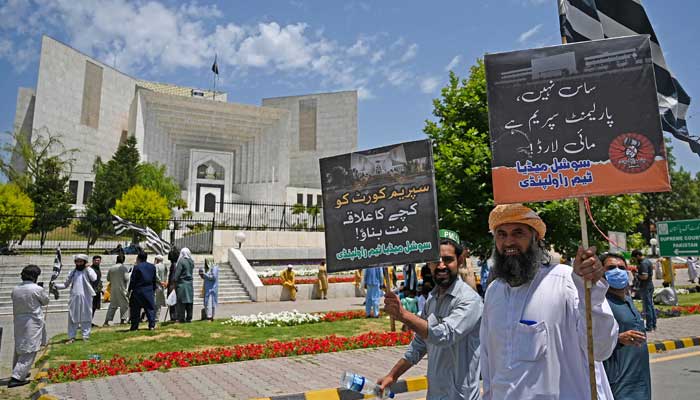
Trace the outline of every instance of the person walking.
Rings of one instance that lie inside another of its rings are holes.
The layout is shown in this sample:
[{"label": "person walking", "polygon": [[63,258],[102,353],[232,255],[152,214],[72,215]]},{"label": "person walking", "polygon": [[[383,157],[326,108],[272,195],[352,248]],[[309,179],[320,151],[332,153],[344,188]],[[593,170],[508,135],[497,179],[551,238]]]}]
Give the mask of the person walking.
[{"label": "person walking", "polygon": [[21,272],[22,283],[14,288],[11,294],[13,309],[14,343],[14,351],[11,377],[8,383],[9,388],[25,385],[29,383],[28,377],[37,353],[42,346],[47,344],[47,337],[44,318],[43,307],[48,305],[49,301],[48,293],[36,283],[42,270],[36,265],[27,265]]},{"label": "person walking", "polygon": [[381,289],[385,288],[383,270],[381,267],[372,267],[364,270],[364,287],[366,291],[365,308],[367,318],[372,318],[370,317],[379,318],[380,309],[380,300],[382,296]]},{"label": "person walking", "polygon": [[155,265],[147,262],[147,255],[144,251],[140,251],[137,256],[136,261],[137,262],[132,271],[129,286],[130,297],[129,302],[131,326],[129,330],[133,331],[138,330],[140,319],[141,310],[144,309],[147,317],[149,330],[155,329],[156,322],[155,313],[155,290],[160,283],[157,278]]},{"label": "person walking", "polygon": [[[168,258],[170,265],[168,271],[168,285],[167,293],[168,297],[174,289],[176,285],[174,275],[175,269],[180,253],[180,249],[176,246],[172,246],[170,251],[168,254]],[[177,309],[176,305],[173,305],[168,308],[169,317],[171,322],[177,321]]]},{"label": "person walking", "polygon": [[210,321],[214,320],[215,313],[218,303],[219,272],[219,267],[214,263],[213,259],[206,259],[205,262],[204,268],[199,270],[200,279],[202,277],[204,284],[204,306],[206,314],[206,318]]},{"label": "person walking", "polygon": [[161,307],[166,306],[166,296],[165,292],[167,288],[168,284],[168,272],[167,268],[163,262],[163,255],[155,255],[154,260],[156,271],[156,275],[158,282],[155,292],[155,317],[158,322],[160,319]]},{"label": "person walking", "polygon": [[318,275],[318,280],[320,296],[321,299],[327,299],[328,285],[328,276],[327,267],[325,261],[321,261],[319,268]]},{"label": "person walking", "polygon": [[653,263],[648,258],[644,257],[641,250],[633,250],[631,255],[638,265],[637,277],[639,281],[639,291],[642,302],[646,326],[646,331],[652,331],[656,329],[656,315],[653,300],[653,293],[654,289],[653,280]]},{"label": "person walking", "polygon": [[[100,267],[102,259],[101,255],[96,255],[92,257],[92,263],[90,267],[95,273],[97,277],[95,281],[92,282],[93,290],[97,293],[93,296],[92,311],[92,316],[93,320],[96,310],[101,309],[101,302],[103,290],[102,275]],[[92,323],[92,327],[96,327],[99,325]]]},{"label": "person walking", "polygon": [[124,324],[129,314],[129,301],[127,295],[127,289],[129,284],[130,276],[128,267],[124,265],[125,257],[122,253],[116,256],[116,264],[107,272],[107,279],[110,289],[110,303],[108,308],[103,326],[108,326],[113,320],[118,308],[120,315],[120,324]]},{"label": "person walking", "polygon": [[[700,266],[698,265],[698,261],[696,258],[688,256],[686,260],[687,267],[689,280],[691,283],[695,283],[695,281],[700,273]],[[697,282],[700,283],[700,280]]]},{"label": "person walking", "polygon": [[291,301],[296,301],[297,287],[295,281],[295,274],[293,270],[293,265],[289,264],[286,269],[281,272],[280,275],[282,282],[283,288],[286,288],[289,292]]},{"label": "person walking", "polygon": [[173,273],[174,288],[177,298],[176,309],[177,321],[181,323],[186,322],[188,323],[192,321],[193,303],[194,292],[193,287],[193,274],[194,264],[189,248],[182,248]]},{"label": "person walking", "polygon": [[86,254],[79,254],[74,257],[75,269],[70,272],[64,283],[52,283],[53,287],[57,289],[63,289],[70,288],[69,300],[68,327],[68,344],[73,343],[75,340],[78,327],[81,328],[82,337],[84,341],[88,341],[91,332],[92,318],[92,311],[93,297],[95,294],[92,283],[97,279],[96,273],[90,268],[87,265],[89,259]]},{"label": "person walking", "polygon": [[605,277],[609,285],[606,297],[619,327],[618,341],[611,356],[603,362],[614,399],[635,400],[651,400],[652,396],[649,356],[646,337],[644,330],[644,323],[632,300],[627,293],[628,283],[625,260],[621,255],[613,253],[607,253],[601,256],[601,261],[606,271]]}]

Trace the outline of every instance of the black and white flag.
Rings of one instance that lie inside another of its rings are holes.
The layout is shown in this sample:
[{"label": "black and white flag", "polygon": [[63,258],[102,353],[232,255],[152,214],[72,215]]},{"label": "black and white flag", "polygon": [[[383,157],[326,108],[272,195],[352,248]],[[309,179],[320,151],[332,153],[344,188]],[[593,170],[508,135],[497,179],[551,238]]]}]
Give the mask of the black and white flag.
[{"label": "black and white flag", "polygon": [[685,119],[690,102],[690,98],[679,83],[668,67],[651,23],[640,0],[559,0],[560,27],[562,37],[566,37],[568,42],[577,42],[642,34],[650,34],[652,55],[654,66],[657,94],[663,130],[669,132],[678,139],[689,143],[692,151],[700,155],[700,136],[694,136],[689,134]]},{"label": "black and white flag", "polygon": [[215,59],[211,69],[213,70],[211,71],[217,75],[219,74],[219,70],[217,60],[217,55],[215,55]]},{"label": "black and white flag", "polygon": [[131,230],[146,238],[146,247],[157,254],[163,255],[168,253],[172,246],[167,242],[160,238],[158,234],[149,227],[145,227],[123,219],[119,216],[113,215],[112,223],[116,234],[119,235],[126,230]]}]

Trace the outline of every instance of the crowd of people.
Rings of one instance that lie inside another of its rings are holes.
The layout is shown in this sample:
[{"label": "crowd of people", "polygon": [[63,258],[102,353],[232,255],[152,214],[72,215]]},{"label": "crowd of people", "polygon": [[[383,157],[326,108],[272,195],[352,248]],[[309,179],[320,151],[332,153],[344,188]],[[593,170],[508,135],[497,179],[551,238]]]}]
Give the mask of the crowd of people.
[{"label": "crowd of people", "polygon": [[[163,255],[155,255],[153,263],[148,262],[148,254],[141,249],[137,253],[135,266],[131,267],[125,264],[125,256],[122,252],[116,256],[116,264],[106,273],[107,289],[103,294],[102,274],[100,267],[102,259],[99,255],[93,256],[91,265],[87,254],[78,254],[73,257],[75,267],[68,274],[64,281],[49,283],[49,292],[68,289],[68,344],[74,343],[80,329],[82,341],[88,341],[93,327],[98,327],[93,323],[95,311],[101,307],[102,294],[110,303],[102,326],[109,326],[119,309],[121,324],[129,324],[131,331],[138,330],[140,324],[145,318],[149,330],[156,329],[162,307],[167,307],[171,322],[187,323],[192,321],[194,293],[193,282],[194,263],[190,251],[186,248],[179,250],[174,247],[168,255],[170,267],[165,267]],[[38,280],[42,270],[36,265],[28,265],[21,272],[22,283],[13,289],[11,296],[13,304],[15,346],[12,377],[8,383],[9,388],[29,384],[29,371],[40,348],[46,344],[45,313],[43,308],[49,304],[49,297],[43,286]],[[219,268],[209,258],[198,272],[203,281],[202,294],[204,301],[202,319],[213,321],[218,301]]]}]

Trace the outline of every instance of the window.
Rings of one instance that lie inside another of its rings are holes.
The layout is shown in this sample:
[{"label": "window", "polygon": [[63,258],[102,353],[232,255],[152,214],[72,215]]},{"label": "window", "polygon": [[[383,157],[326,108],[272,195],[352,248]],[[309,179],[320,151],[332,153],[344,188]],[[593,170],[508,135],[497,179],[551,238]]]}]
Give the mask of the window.
[{"label": "window", "polygon": [[317,99],[304,99],[299,101],[299,150],[316,150],[317,109]]},{"label": "window", "polygon": [[81,124],[97,129],[99,126],[99,120],[103,74],[103,68],[89,61],[86,61],[83,92],[81,118]]},{"label": "window", "polygon": [[73,204],[77,204],[78,183],[80,183],[76,180],[70,180],[69,183],[69,190],[71,194],[71,203]]},{"label": "window", "polygon": [[313,205],[313,195],[311,194],[307,194],[307,202],[306,206],[308,207],[312,207]]},{"label": "window", "polygon": [[298,193],[297,196],[297,202],[295,203],[299,204],[303,204],[303,195],[302,193]]},{"label": "window", "polygon": [[322,207],[322,195],[317,195],[317,206]]},{"label": "window", "polygon": [[84,183],[83,198],[82,202],[83,204],[87,204],[91,195],[93,187],[93,182],[89,181],[85,181]]}]

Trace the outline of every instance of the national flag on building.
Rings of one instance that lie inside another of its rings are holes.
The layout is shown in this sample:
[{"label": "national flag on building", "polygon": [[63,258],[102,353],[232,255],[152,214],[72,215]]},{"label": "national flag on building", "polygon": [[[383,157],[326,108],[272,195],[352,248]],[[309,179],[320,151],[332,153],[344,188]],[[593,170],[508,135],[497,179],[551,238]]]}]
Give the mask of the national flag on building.
[{"label": "national flag on building", "polygon": [[217,55],[215,55],[215,59],[211,69],[212,69],[212,73],[213,71],[217,76],[219,73],[219,71],[217,61]]},{"label": "national flag on building", "polygon": [[700,155],[700,136],[689,135],[685,117],[690,103],[690,98],[667,66],[664,56],[650,21],[640,0],[559,0],[560,27],[562,37],[566,37],[568,42],[576,42],[642,34],[650,34],[659,106],[663,130],[669,132],[678,139],[689,143],[692,151]]},{"label": "national flag on building", "polygon": [[160,238],[158,234],[149,227],[145,227],[123,219],[119,216],[113,215],[112,219],[112,223],[116,234],[119,235],[128,229],[146,238],[146,247],[157,254],[163,255],[168,253],[172,246],[167,242]]}]

